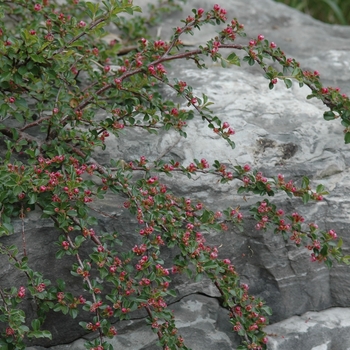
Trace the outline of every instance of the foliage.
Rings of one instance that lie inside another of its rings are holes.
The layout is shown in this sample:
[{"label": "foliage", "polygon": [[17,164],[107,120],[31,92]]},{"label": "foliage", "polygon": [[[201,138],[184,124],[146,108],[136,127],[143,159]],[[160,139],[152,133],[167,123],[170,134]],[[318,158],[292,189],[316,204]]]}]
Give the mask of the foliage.
[{"label": "foliage", "polygon": [[333,24],[350,25],[350,4],[348,0],[275,0],[275,1],[283,3],[299,10],[310,15],[315,18],[324,22]]},{"label": "foliage", "polygon": [[[195,281],[206,275],[219,290],[234,330],[242,337],[241,349],[266,349],[267,339],[263,329],[272,310],[261,300],[248,294],[248,285],[240,283],[238,272],[229,259],[218,259],[218,248],[205,243],[204,232],[245,226],[239,206],[213,211],[196,199],[180,197],[166,188],[164,175],[181,174],[189,178],[198,173],[213,174],[223,183],[240,180],[239,194],[253,193],[265,197],[250,209],[258,230],[270,229],[294,241],[297,246],[308,246],[313,261],[323,262],[331,267],[333,261],[347,262],[341,251],[342,242],[333,230],[321,231],[314,222],[308,223],[297,213],[287,215],[266,197],[281,191],[292,198],[301,198],[304,203],[322,200],[327,193],[321,184],[313,191],[306,176],[300,186],[285,180],[281,173],[270,179],[246,164],[229,168],[217,160],[211,166],[204,158],[185,165],[175,161],[150,161],[142,154],[135,160],[114,159],[109,167],[103,166],[91,157],[96,148],[109,151],[105,141],[111,135],[122,138],[124,129],[140,129],[157,135],[158,129],[175,130],[185,138],[187,122],[199,116],[203,122],[233,148],[235,130],[226,122],[222,122],[209,108],[211,103],[206,95],[195,96],[191,87],[179,77],[171,82],[163,63],[190,58],[200,70],[205,67],[203,57],[208,57],[224,66],[241,65],[237,51],[244,52],[243,62],[259,65],[272,90],[278,81],[283,81],[288,89],[293,81],[311,88],[310,98],[319,98],[330,110],[323,115],[326,120],[340,119],[345,128],[345,142],[350,143],[350,100],[336,89],[321,86],[318,72],[303,71],[297,61],[286,57],[280,49],[260,35],[243,46],[235,43],[236,36],[245,37],[244,27],[237,19],[227,20],[225,10],[216,4],[212,10],[195,9],[174,32],[170,42],[150,38],[146,32],[149,24],[157,23],[161,15],[176,8],[175,1],[162,1],[160,7],[150,7],[150,16],[146,19],[133,13],[141,11],[129,1],[106,0],[101,3],[69,1],[65,4],[16,0],[2,3],[0,29],[0,141],[7,147],[0,162],[0,236],[22,235],[25,242],[25,217],[34,211],[51,220],[60,233],[59,237],[52,235],[52,242],[57,245],[57,260],[69,256],[76,258],[70,272],[79,278],[87,295],[75,295],[63,279],[51,280],[31,268],[25,246],[6,245],[0,241],[0,252],[27,280],[27,284],[0,288],[0,322],[3,326],[0,344],[11,349],[23,349],[29,338],[51,337],[50,331],[42,329],[46,313],[51,310],[76,317],[85,312],[89,321],[79,323],[87,331],[97,331],[99,337],[86,343],[88,349],[111,349],[106,339],[117,335],[111,320],[129,318],[133,311],[142,308],[148,313],[147,322],[157,335],[162,349],[188,349],[177,331],[173,313],[167,307],[167,298],[177,295],[169,286],[174,274],[186,273]],[[107,194],[124,199],[124,207],[138,219],[141,242],[129,250],[121,250],[117,232],[103,232],[99,227],[91,203],[101,201]],[[214,39],[195,49],[185,49],[181,41],[183,34],[193,34],[204,25],[217,25],[227,23]],[[170,87],[192,108],[184,108],[159,94],[159,84]],[[28,323],[22,305],[25,299],[34,299],[39,315]],[[163,246],[179,251],[171,268],[165,268],[161,251]],[[106,42],[107,27],[120,34]],[[14,223],[22,222],[22,232],[15,231]],[[81,254],[83,247],[91,249],[88,258]],[[123,13],[134,16],[125,21]],[[104,113],[104,118],[98,117],[100,111]]]}]

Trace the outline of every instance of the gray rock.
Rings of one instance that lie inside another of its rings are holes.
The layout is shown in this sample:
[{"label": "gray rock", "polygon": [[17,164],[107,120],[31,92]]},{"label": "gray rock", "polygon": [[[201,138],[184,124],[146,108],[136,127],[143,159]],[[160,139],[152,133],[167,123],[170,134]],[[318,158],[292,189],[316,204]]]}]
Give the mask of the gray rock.
[{"label": "gray rock", "polygon": [[348,337],[350,325],[350,308],[332,308],[319,312],[308,312],[300,316],[294,316],[288,319],[266,327],[266,331],[269,335],[269,350],[303,350],[307,349],[314,350],[328,350],[337,349],[346,350],[350,349],[350,338]]}]

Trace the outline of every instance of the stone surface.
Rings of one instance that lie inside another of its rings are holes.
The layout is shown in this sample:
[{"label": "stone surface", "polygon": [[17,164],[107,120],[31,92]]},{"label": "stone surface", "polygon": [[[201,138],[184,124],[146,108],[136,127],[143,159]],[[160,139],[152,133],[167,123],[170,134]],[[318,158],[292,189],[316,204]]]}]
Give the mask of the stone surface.
[{"label": "stone surface", "polygon": [[[311,176],[313,187],[322,182],[332,193],[324,202],[303,206],[301,202],[291,201],[283,195],[276,196],[273,201],[290,211],[297,210],[310,220],[315,220],[322,228],[334,228],[344,241],[344,252],[349,254],[350,238],[348,234],[349,220],[349,146],[344,145],[340,122],[324,122],[322,115],[325,109],[319,101],[307,100],[308,88],[295,86],[288,90],[280,82],[272,92],[258,68],[242,66],[225,69],[209,62],[208,69],[199,71],[191,62],[173,63],[168,69],[170,79],[180,77],[193,87],[196,93],[205,93],[214,103],[212,110],[224,121],[228,121],[236,130],[236,150],[232,150],[205,126],[199,117],[189,124],[186,140],[171,132],[156,137],[138,132],[126,135],[117,142],[111,138],[108,145],[112,152],[94,155],[101,163],[108,164],[111,158],[136,159],[141,153],[152,160],[162,155],[164,159],[175,158],[187,164],[195,158],[206,158],[209,162],[218,159],[228,164],[249,163],[269,176],[282,172],[286,178],[299,179],[304,175]],[[270,338],[270,349],[337,350],[350,350],[348,333],[350,282],[348,266],[337,266],[330,270],[322,265],[310,263],[307,250],[298,249],[278,236],[253,229],[254,223],[248,220],[244,232],[208,233],[207,240],[221,247],[220,256],[232,259],[244,282],[249,284],[252,293],[265,299],[273,310],[272,322],[278,322],[267,328]],[[228,12],[228,17],[236,17],[244,24],[249,37],[255,37],[261,33],[281,46],[287,54],[299,60],[303,68],[320,71],[325,84],[340,86],[349,95],[350,64],[348,40],[350,36],[350,28],[323,24],[272,0],[232,0],[223,4]],[[181,332],[191,349],[234,349],[237,343],[230,329],[226,311],[219,306],[216,291],[205,282],[191,283],[181,277],[176,278],[178,297],[172,301],[171,308],[175,310]],[[175,193],[199,198],[215,210],[242,204],[242,198],[235,193],[238,184],[221,185],[209,176],[199,176],[193,181],[177,176],[167,183]],[[65,259],[54,266],[44,266],[45,256],[35,255],[44,246],[43,254],[54,254],[56,248],[50,244],[55,233],[50,222],[39,220],[36,216],[26,220],[26,231],[36,239],[28,239],[29,259],[34,266],[42,267],[44,274],[68,272],[69,262]],[[133,246],[137,240],[135,219],[128,216],[114,197],[107,197],[103,202],[96,205],[97,209],[105,211],[116,219],[100,215],[99,223],[102,230],[117,230],[122,237],[135,237],[126,241],[126,248]],[[114,349],[146,350],[156,349],[154,335],[139,319],[117,325],[120,334],[114,341]],[[55,350],[83,349],[84,340],[79,340],[69,345],[56,345],[62,343],[70,343],[81,335],[80,330],[73,328],[69,318],[54,314],[49,316],[47,324],[53,330]],[[157,30],[166,40],[170,29],[180,24],[179,20],[187,15],[193,7],[211,8],[217,0],[194,0],[185,5],[183,13],[178,13],[165,20]],[[210,39],[216,31],[210,25],[198,35],[186,37],[186,44],[198,45]],[[18,282],[18,277],[7,263],[3,263],[5,270],[0,276],[0,286]],[[243,210],[259,199],[247,196]],[[169,262],[173,253],[165,250],[164,257]],[[70,283],[78,291],[81,286],[75,286],[73,277],[68,274]],[[37,350],[47,343],[37,342],[37,346],[28,349]],[[166,89],[162,89],[163,94],[172,94]]]},{"label": "stone surface", "polygon": [[348,336],[350,328],[350,308],[333,308],[319,312],[308,312],[300,316],[295,316],[288,319],[266,327],[266,331],[269,335],[269,350],[302,350],[306,349],[315,350],[334,350],[332,349],[346,350],[350,350],[350,339]]}]

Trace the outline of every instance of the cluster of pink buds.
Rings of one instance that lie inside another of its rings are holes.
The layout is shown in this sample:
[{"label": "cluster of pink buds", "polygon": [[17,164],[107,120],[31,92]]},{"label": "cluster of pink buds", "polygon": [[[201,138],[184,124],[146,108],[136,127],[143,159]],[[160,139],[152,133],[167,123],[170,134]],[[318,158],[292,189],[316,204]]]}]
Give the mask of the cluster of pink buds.
[{"label": "cluster of pink buds", "polygon": [[196,171],[197,170],[198,170],[197,166],[193,163],[190,163],[188,167],[187,168],[188,172],[192,173]]},{"label": "cluster of pink buds", "polygon": [[137,255],[142,255],[147,249],[147,248],[146,244],[142,244],[139,246],[135,245],[133,249],[132,247],[132,251]]},{"label": "cluster of pink buds", "polygon": [[228,122],[224,122],[222,126],[222,129],[225,135],[233,135],[235,134],[235,130],[230,126]]},{"label": "cluster of pink buds", "polygon": [[17,296],[22,299],[25,297],[26,290],[25,289],[23,286],[21,286],[18,291]]},{"label": "cluster of pink buds", "polygon": [[211,55],[212,57],[216,55],[218,53],[220,45],[221,45],[219,41],[214,41],[213,44],[211,51],[210,49]]},{"label": "cluster of pink buds", "polygon": [[263,176],[264,175],[260,172],[259,171],[256,175],[256,180],[257,182],[261,182],[265,183],[267,182],[267,178]]},{"label": "cluster of pink buds", "polygon": [[328,231],[328,235],[333,239],[335,240],[337,237],[337,235],[335,231],[331,229],[331,230]]},{"label": "cluster of pink buds", "polygon": [[200,162],[200,166],[202,169],[206,169],[209,168],[209,164],[207,160],[203,158],[202,158]]},{"label": "cluster of pink buds", "polygon": [[[86,327],[87,329],[92,331],[96,331],[100,326],[100,322],[97,322],[94,324],[90,322],[86,325]],[[103,350],[103,346],[102,349],[100,350]]]},{"label": "cluster of pink buds", "polygon": [[224,30],[222,30],[221,34],[224,38],[228,38],[232,40],[232,41],[235,40],[236,36],[235,29],[236,22],[234,21],[231,22],[232,26],[228,25]]},{"label": "cluster of pink buds", "polygon": [[217,4],[215,4],[213,8],[214,12],[215,15],[219,17],[222,21],[226,21],[227,20],[226,13],[227,15],[227,11],[223,8],[222,8]]},{"label": "cluster of pink buds", "polygon": [[297,213],[295,212],[292,214],[293,224],[298,223],[303,223],[305,219],[300,215]]},{"label": "cluster of pink buds", "polygon": [[187,85],[187,83],[183,81],[179,81],[177,85],[174,86],[177,87],[179,91],[180,92],[182,93],[185,89]]},{"label": "cluster of pink buds", "polygon": [[162,49],[166,49],[167,47],[166,43],[162,40],[158,40],[154,42],[154,49],[157,50]]},{"label": "cluster of pink buds", "polygon": [[40,284],[36,286],[36,290],[40,293],[44,291],[46,287],[47,286],[43,283],[40,283]]},{"label": "cluster of pink buds", "polygon": [[62,246],[64,250],[68,250],[70,245],[68,241],[63,241],[62,244]]},{"label": "cluster of pink buds", "polygon": [[13,336],[15,333],[14,329],[10,327],[7,327],[6,330],[6,335],[9,336]]}]

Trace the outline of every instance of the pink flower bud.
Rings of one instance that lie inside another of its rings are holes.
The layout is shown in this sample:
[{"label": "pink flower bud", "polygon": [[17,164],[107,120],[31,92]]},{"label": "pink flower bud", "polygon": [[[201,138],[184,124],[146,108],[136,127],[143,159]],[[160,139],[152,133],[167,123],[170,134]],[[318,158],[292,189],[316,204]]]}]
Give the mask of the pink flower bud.
[{"label": "pink flower bud", "polygon": [[80,28],[82,28],[86,26],[86,23],[84,21],[80,21],[77,26]]},{"label": "pink flower bud", "polygon": [[203,8],[199,8],[197,11],[198,16],[201,17],[203,15],[204,11],[204,9]]},{"label": "pink flower bud", "polygon": [[246,173],[247,172],[251,170],[251,168],[249,164],[245,164],[243,167],[243,169]]}]

